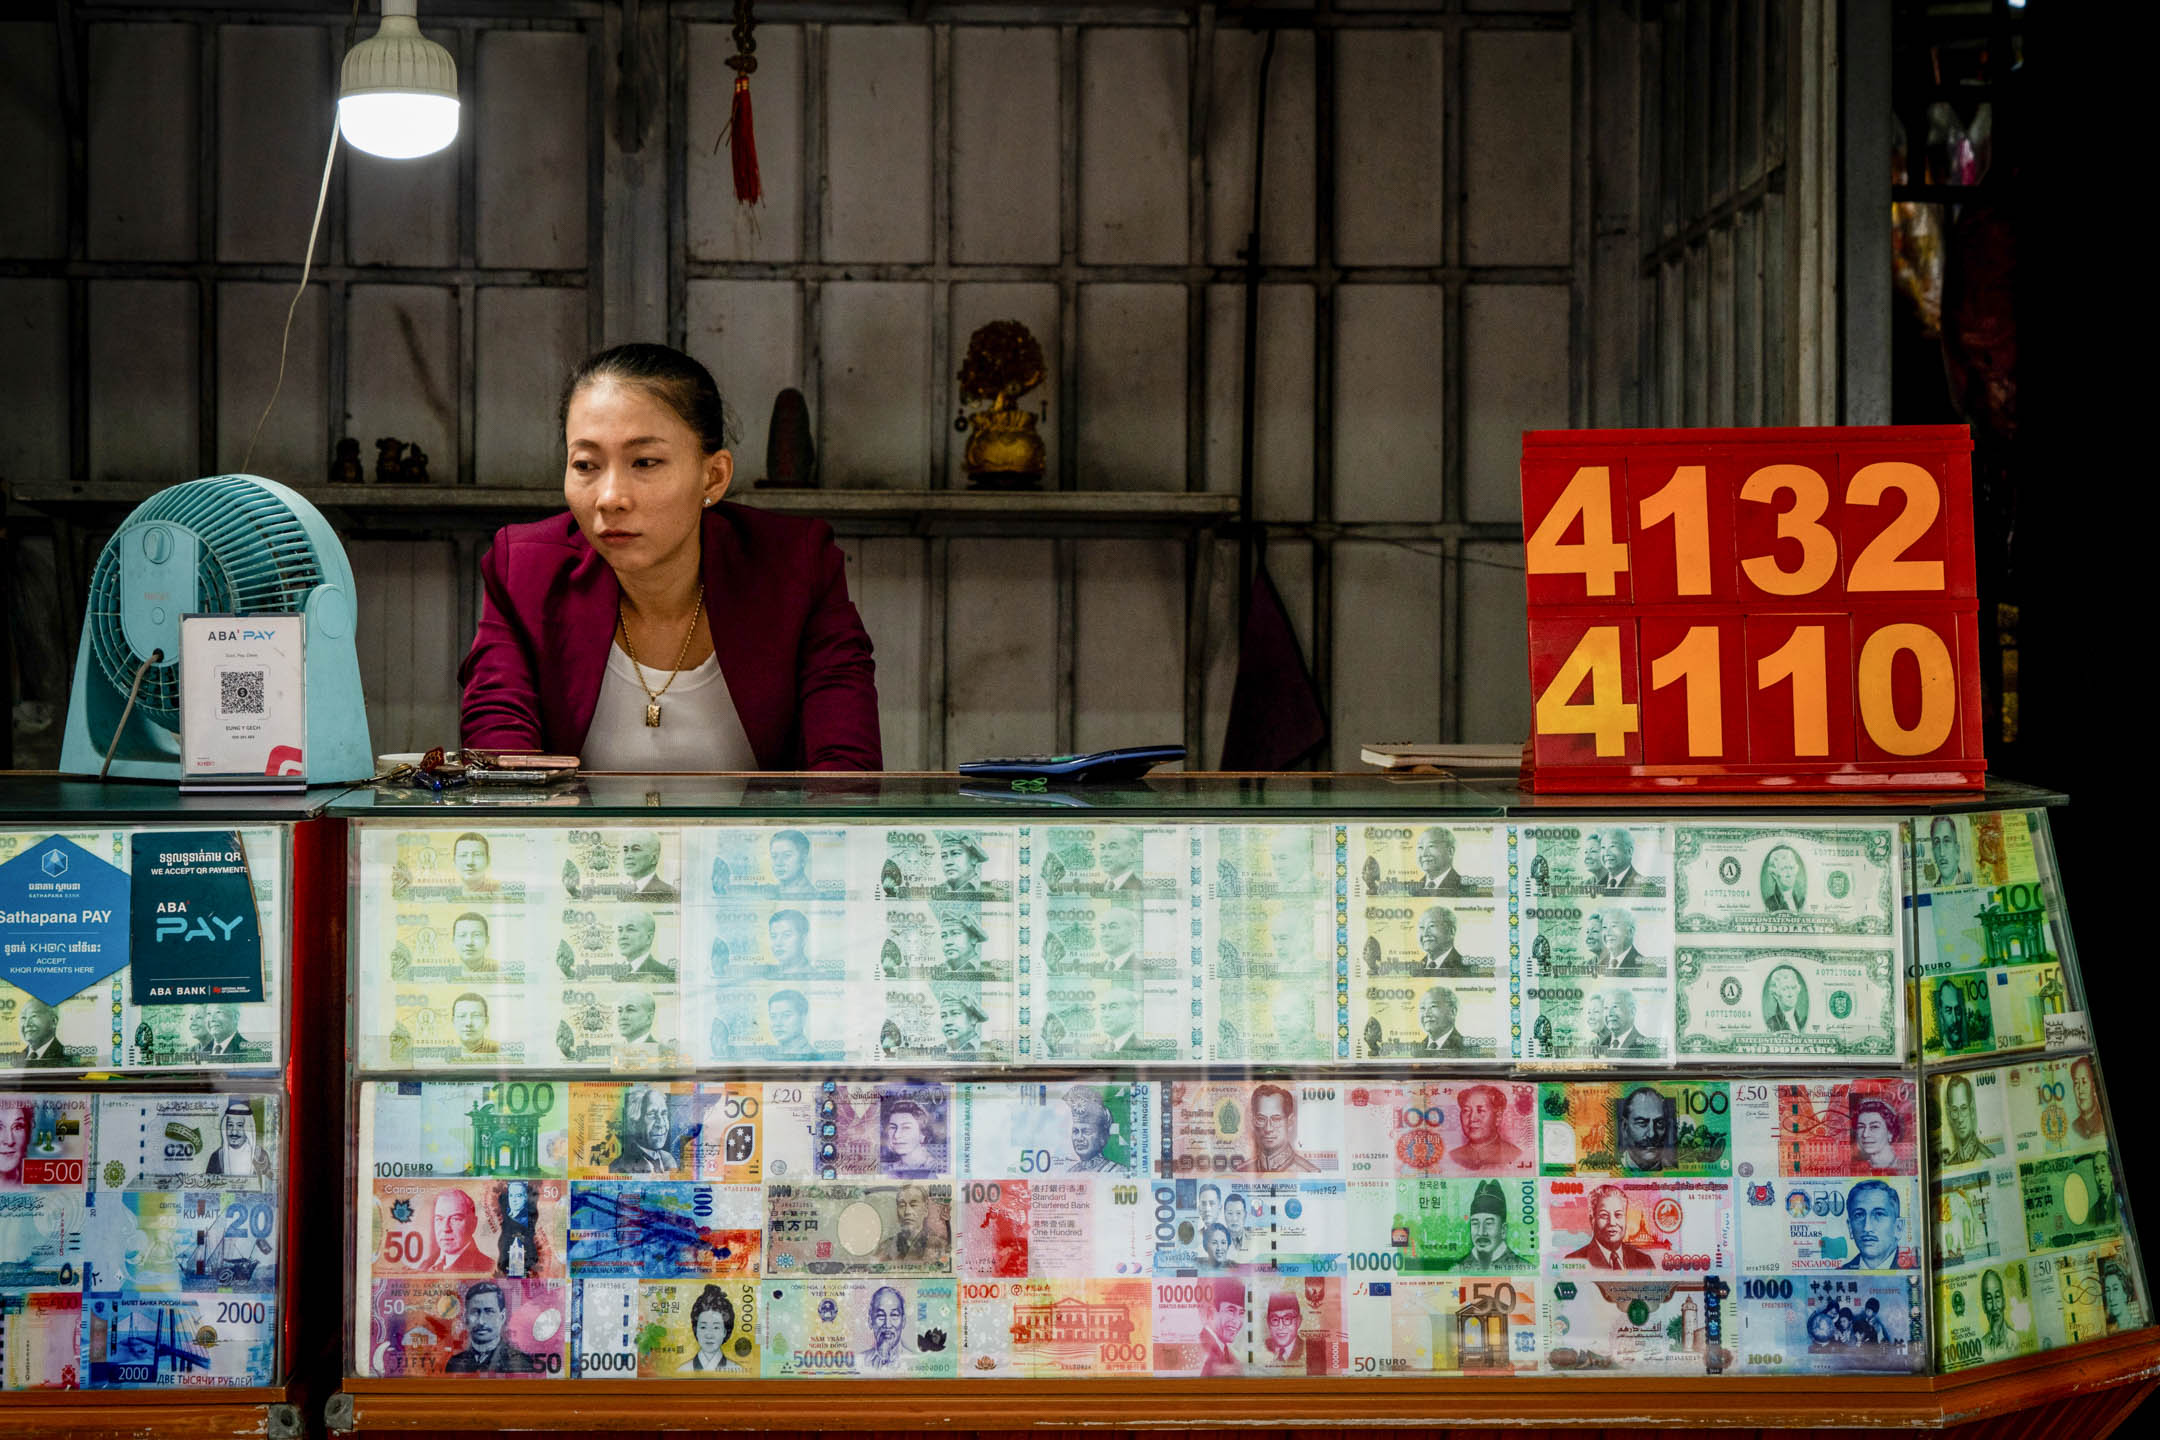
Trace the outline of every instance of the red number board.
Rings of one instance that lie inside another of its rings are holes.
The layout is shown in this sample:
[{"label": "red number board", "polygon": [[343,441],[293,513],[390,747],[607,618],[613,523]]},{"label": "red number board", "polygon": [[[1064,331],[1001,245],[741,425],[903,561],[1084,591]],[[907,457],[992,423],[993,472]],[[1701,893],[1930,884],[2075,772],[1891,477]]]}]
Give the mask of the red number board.
[{"label": "red number board", "polygon": [[1529,787],[1553,793],[1978,788],[1984,781],[1969,435],[1962,427],[1922,427],[1565,431],[1526,432],[1521,464],[1533,715]]}]

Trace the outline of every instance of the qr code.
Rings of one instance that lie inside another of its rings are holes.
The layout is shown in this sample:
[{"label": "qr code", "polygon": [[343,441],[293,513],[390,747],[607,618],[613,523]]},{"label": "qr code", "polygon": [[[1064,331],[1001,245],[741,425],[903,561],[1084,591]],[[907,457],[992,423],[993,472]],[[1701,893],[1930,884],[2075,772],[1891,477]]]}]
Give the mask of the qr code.
[{"label": "qr code", "polygon": [[265,672],[261,670],[246,671],[221,671],[220,715],[262,715],[265,710]]}]

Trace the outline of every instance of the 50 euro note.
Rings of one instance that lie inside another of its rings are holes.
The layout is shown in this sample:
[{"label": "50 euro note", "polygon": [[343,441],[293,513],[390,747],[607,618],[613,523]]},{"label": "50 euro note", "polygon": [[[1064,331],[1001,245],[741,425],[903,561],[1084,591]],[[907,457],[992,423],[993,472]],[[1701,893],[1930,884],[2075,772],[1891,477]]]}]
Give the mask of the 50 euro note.
[{"label": "50 euro note", "polygon": [[1346,1316],[1349,1344],[1349,1372],[1353,1375],[1412,1375],[1435,1374],[1498,1375],[1535,1373],[1541,1364],[1538,1337],[1538,1280],[1533,1276],[1353,1276],[1347,1281]]},{"label": "50 euro note", "polygon": [[1721,1176],[1731,1173],[1733,1134],[1732,1102],[1728,1083],[1720,1081],[1645,1080],[1640,1082],[1548,1082],[1540,1086],[1539,1110],[1544,1175],[1630,1175]]},{"label": "50 euro note", "polygon": [[825,1278],[808,1276],[765,1286],[763,1369],[764,1378],[955,1378],[959,1373],[961,1334],[955,1283],[951,1278]]},{"label": "50 euro note", "polygon": [[1151,1188],[1135,1180],[1085,1176],[969,1180],[959,1183],[955,1272],[964,1277],[1036,1278],[1145,1276],[1152,1273],[1156,1226],[1161,1212],[1145,1203]]},{"label": "50 euro note", "polygon": [[651,1280],[592,1278],[577,1281],[572,1299],[571,1373],[579,1379],[757,1379],[761,1368],[760,1326],[761,1290],[757,1279]]},{"label": "50 euro note", "polygon": [[570,1270],[576,1277],[675,1278],[757,1276],[762,1256],[764,1215],[762,1193],[756,1185],[663,1181],[572,1181],[570,1187],[567,1245]]},{"label": "50 euro note", "polygon": [[1544,1368],[1561,1374],[1619,1372],[1664,1375],[1700,1375],[1730,1368],[1732,1353],[1724,1341],[1713,1345],[1707,1333],[1702,1277],[1663,1279],[1604,1278],[1590,1274],[1547,1279],[1543,1286],[1540,1328],[1544,1345]]},{"label": "50 euro note", "polygon": [[1727,1311],[1737,1311],[1737,1324],[1727,1320],[1728,1333],[1737,1333],[1735,1373],[1773,1374],[1908,1373],[1923,1369],[1927,1360],[1921,1281],[1917,1275],[1857,1275],[1852,1277],[1796,1274],[1751,1276],[1733,1281]]},{"label": "50 euro note", "polygon": [[83,1348],[89,1388],[247,1387],[271,1385],[277,1375],[277,1305],[274,1295],[170,1295],[109,1291],[85,1293],[82,1303]]},{"label": "50 euro note", "polygon": [[957,1123],[954,1164],[961,1177],[981,1178],[1088,1175],[1146,1178],[1154,1163],[1159,1104],[1156,1082],[996,1082],[964,1082],[956,1087]]},{"label": "50 euro note", "polygon": [[1547,1268],[1549,1272],[1636,1272],[1699,1277],[1705,1274],[1732,1274],[1734,1263],[1732,1201],[1730,1182],[1706,1179],[1653,1179],[1569,1180],[1541,1180]]},{"label": "50 euro note", "polygon": [[360,1174],[377,1178],[416,1178],[474,1176],[563,1177],[569,1162],[566,1122],[570,1084],[561,1080],[501,1081],[363,1081],[360,1100]]},{"label": "50 euro note", "polygon": [[460,1179],[379,1179],[372,1182],[370,1274],[377,1279],[426,1275],[558,1279],[566,1274],[565,1180]]},{"label": "50 euro note", "polygon": [[2034,1352],[2041,1348],[2028,1262],[2017,1260],[1937,1273],[1933,1321],[1937,1368],[1947,1373]]},{"label": "50 euro note", "polygon": [[1352,824],[1346,827],[1352,900],[1380,897],[1423,896],[1493,897],[1504,890],[1507,861],[1501,827],[1488,824]]},{"label": "50 euro note", "polygon": [[1598,976],[1548,982],[1531,980],[1521,986],[1519,1024],[1510,1028],[1510,1043],[1520,1046],[1520,1059],[1648,1063],[1672,1059],[1672,989],[1669,980]]},{"label": "50 euro note", "polygon": [[1432,1176],[1528,1176],[1536,1173],[1539,1147],[1536,1084],[1485,1080],[1404,1080],[1345,1085],[1346,1174],[1350,1179]]},{"label": "50 euro note", "polygon": [[1073,1378],[1108,1375],[1146,1375],[1152,1373],[1152,1282],[1144,1277],[967,1279],[959,1282],[961,1353],[960,1375],[964,1378]]},{"label": "50 euro note", "polygon": [[357,1292],[356,1373],[377,1378],[429,1378],[447,1375],[548,1377],[564,1374],[569,1310],[568,1286],[561,1279],[497,1279],[428,1276],[377,1279]]},{"label": "50 euro note", "polygon": [[1205,946],[1207,993],[1212,1002],[1211,1058],[1221,1061],[1266,1059],[1272,1062],[1324,1062],[1337,1056],[1336,950],[1330,909],[1308,897],[1223,900],[1212,911],[1214,923]]},{"label": "50 euro note", "polygon": [[210,1190],[108,1192],[95,1197],[87,1219],[83,1248],[88,1288],[133,1294],[268,1295],[276,1293],[279,1268],[278,1207],[272,1193]]},{"label": "50 euro note", "polygon": [[1788,1060],[1799,1062],[1892,1058],[1899,1055],[1903,994],[1897,955],[1889,949],[1839,950],[1785,946],[1762,949],[1685,945],[1678,951],[1675,986],[1676,1042],[1679,1055]]},{"label": "50 euro note", "polygon": [[1204,827],[1203,870],[1207,895],[1219,902],[1242,900],[1300,900],[1325,903],[1334,895],[1336,879],[1335,826],[1308,824],[1272,824],[1268,825],[1213,825]]},{"label": "50 euro note", "polygon": [[1938,975],[1921,981],[1921,1050],[1932,1059],[2038,1049],[2045,1043],[2045,1018],[2068,1010],[2068,995],[2061,965],[2041,964]]},{"label": "50 euro note", "polygon": [[1893,824],[1805,825],[1718,823],[1674,826],[1674,925],[1677,935],[1891,937],[1900,907],[1898,828]]}]

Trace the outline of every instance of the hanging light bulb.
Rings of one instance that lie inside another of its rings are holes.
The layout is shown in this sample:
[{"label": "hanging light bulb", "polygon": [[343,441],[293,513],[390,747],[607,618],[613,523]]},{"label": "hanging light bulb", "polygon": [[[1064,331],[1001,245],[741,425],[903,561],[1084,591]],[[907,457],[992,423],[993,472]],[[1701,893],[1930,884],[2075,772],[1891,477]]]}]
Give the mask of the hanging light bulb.
[{"label": "hanging light bulb", "polygon": [[378,33],[352,47],[342,64],[338,124],[346,140],[359,149],[384,158],[403,159],[429,155],[449,145],[459,131],[459,106],[455,60],[446,49],[421,35],[416,18],[416,0],[381,0],[382,20]]}]

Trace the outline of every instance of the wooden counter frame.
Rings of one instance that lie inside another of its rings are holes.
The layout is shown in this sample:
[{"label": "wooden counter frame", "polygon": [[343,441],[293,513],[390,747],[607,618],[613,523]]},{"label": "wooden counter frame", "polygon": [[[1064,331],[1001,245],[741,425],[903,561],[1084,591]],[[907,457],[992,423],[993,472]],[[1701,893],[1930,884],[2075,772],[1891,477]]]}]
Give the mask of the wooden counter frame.
[{"label": "wooden counter frame", "polygon": [[0,1413],[0,1436],[67,1436],[71,1440],[101,1440],[154,1435],[163,1440],[223,1440],[227,1437],[262,1437],[266,1440],[285,1440],[307,1434],[296,1387],[259,1387],[220,1389],[205,1387],[186,1390],[150,1390],[119,1392],[61,1391],[12,1391]]}]

